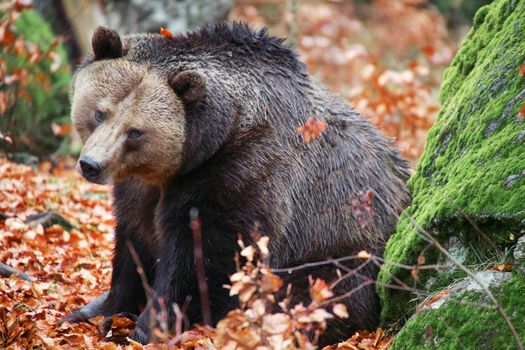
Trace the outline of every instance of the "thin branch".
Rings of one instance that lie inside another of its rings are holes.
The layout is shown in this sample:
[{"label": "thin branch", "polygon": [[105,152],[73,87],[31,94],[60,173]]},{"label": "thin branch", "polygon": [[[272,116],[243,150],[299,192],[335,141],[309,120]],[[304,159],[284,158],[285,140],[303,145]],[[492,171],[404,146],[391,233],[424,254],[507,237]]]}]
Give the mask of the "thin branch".
[{"label": "thin branch", "polygon": [[137,267],[137,272],[140,276],[143,287],[146,293],[146,295],[148,302],[150,301],[154,293],[153,289],[152,288],[148,282],[147,277],[145,273],[144,268],[138,255],[132,243],[128,240],[127,239],[126,244],[128,249],[131,255],[133,260]]},{"label": "thin branch", "polygon": [[330,305],[339,301],[343,299],[345,299],[351,296],[358,291],[366,286],[376,283],[373,279],[368,279],[368,280],[358,285],[358,286],[343,294],[326,300],[319,304],[322,306]]},{"label": "thin branch", "polygon": [[[149,327],[152,331],[155,327],[155,320],[157,321],[161,329],[161,334],[165,337],[164,341],[167,341],[168,331],[168,311],[163,297],[156,295],[154,290],[148,282],[143,265],[132,243],[127,239],[126,244],[134,262],[137,267],[137,273],[139,274],[146,296],[148,305],[151,305],[149,319]],[[154,306],[154,302],[153,298],[155,298],[159,307],[158,313]],[[145,336],[144,332],[140,329],[134,330],[144,336]]]},{"label": "thin branch", "polygon": [[295,47],[297,45],[298,35],[298,11],[299,5],[297,0],[288,0],[287,3],[287,10],[291,15],[291,22],[290,20],[289,28],[288,39],[291,45]]},{"label": "thin branch", "polygon": [[436,269],[434,270],[443,269],[449,269],[453,267],[455,265],[442,265],[438,264],[420,265],[410,265],[399,263],[389,260],[383,258],[379,256],[371,255],[371,260],[376,260],[381,264],[385,263],[391,265],[409,270],[415,269],[422,270],[431,270]]},{"label": "thin branch", "polygon": [[197,208],[192,208],[190,211],[190,226],[193,234],[194,252],[195,261],[198,284],[203,320],[204,325],[211,325],[211,315],[209,299],[208,287],[206,279],[202,240],[201,223],[199,217],[199,213]]},{"label": "thin branch", "polygon": [[[363,258],[357,255],[350,255],[334,259],[330,258],[322,261],[306,263],[292,267],[286,268],[276,268],[272,269],[273,273],[291,273],[299,270],[333,264],[337,266],[340,263],[345,262],[351,260],[363,260]],[[423,265],[408,265],[399,263],[376,256],[369,253],[372,260],[376,260],[381,263],[386,263],[398,267],[411,270],[416,268],[421,270],[442,269],[448,269],[454,266],[452,265],[441,265],[437,264]]]},{"label": "thin branch", "polygon": [[352,256],[347,256],[335,259],[332,258],[317,262],[312,262],[299,265],[293,267],[285,268],[278,268],[272,269],[272,273],[287,273],[291,274],[293,272],[304,269],[313,267],[317,267],[331,264],[335,264],[346,261],[356,259],[362,259],[356,255],[350,255]]},{"label": "thin branch", "polygon": [[14,274],[18,275],[20,278],[26,281],[33,282],[35,281],[35,279],[25,273],[2,263],[0,263],[0,276],[5,277],[9,277]]},{"label": "thin branch", "polygon": [[[345,279],[357,274],[360,270],[369,264],[370,260],[371,259],[367,259],[367,260],[358,266],[354,269],[348,269],[346,273],[340,276],[338,279],[331,283],[330,288],[331,289],[333,289],[338,284]],[[343,266],[345,265],[340,265]]]}]

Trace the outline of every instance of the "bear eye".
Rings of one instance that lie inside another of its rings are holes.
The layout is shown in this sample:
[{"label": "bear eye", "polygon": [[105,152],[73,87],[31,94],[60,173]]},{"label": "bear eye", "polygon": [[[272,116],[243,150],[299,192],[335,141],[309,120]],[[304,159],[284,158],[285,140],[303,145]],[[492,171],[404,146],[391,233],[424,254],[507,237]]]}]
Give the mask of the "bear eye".
[{"label": "bear eye", "polygon": [[99,110],[96,110],[95,113],[95,119],[98,123],[102,123],[106,118],[106,113]]},{"label": "bear eye", "polygon": [[131,128],[126,132],[127,138],[132,140],[137,139],[141,136],[142,136],[143,133],[144,132],[135,128]]}]

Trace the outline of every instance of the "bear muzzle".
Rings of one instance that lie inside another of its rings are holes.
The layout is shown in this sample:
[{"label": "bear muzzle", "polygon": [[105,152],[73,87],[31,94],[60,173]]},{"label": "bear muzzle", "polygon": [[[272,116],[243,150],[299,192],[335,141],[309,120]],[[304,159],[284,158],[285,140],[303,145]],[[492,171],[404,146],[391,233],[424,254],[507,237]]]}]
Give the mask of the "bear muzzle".
[{"label": "bear muzzle", "polygon": [[100,183],[100,176],[103,169],[100,163],[89,157],[81,157],[78,162],[77,167],[77,171],[88,181],[96,183]]}]

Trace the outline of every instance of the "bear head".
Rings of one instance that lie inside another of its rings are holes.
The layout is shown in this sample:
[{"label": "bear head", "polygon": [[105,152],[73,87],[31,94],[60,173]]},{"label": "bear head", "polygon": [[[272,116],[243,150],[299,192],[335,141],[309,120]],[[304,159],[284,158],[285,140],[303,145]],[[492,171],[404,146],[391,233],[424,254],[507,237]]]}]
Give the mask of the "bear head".
[{"label": "bear head", "polygon": [[104,27],[99,27],[92,37],[93,56],[89,63],[79,68],[75,74],[71,85],[72,115],[73,124],[83,143],[83,147],[76,169],[89,181],[102,184],[124,180],[131,176],[136,176],[146,183],[161,184],[183,168],[186,140],[188,136],[187,123],[188,111],[195,111],[202,102],[206,94],[206,77],[201,71],[193,69],[178,69],[168,72],[157,69],[154,65],[126,58],[126,54],[129,49],[127,41],[123,43],[117,31]]}]

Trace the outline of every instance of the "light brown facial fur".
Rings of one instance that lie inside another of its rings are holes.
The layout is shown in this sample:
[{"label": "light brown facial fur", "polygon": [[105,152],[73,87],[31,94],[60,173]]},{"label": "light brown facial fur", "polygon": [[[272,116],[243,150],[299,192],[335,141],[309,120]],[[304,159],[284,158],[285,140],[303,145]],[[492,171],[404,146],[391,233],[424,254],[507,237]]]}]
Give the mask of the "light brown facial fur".
[{"label": "light brown facial fur", "polygon": [[99,183],[123,180],[131,176],[137,176],[146,183],[161,184],[180,169],[185,131],[185,117],[183,104],[165,80],[147,67],[121,59],[114,59],[94,62],[76,73],[72,86],[72,115],[73,123],[84,144],[80,158],[87,157],[101,165],[101,174],[88,180]]}]

